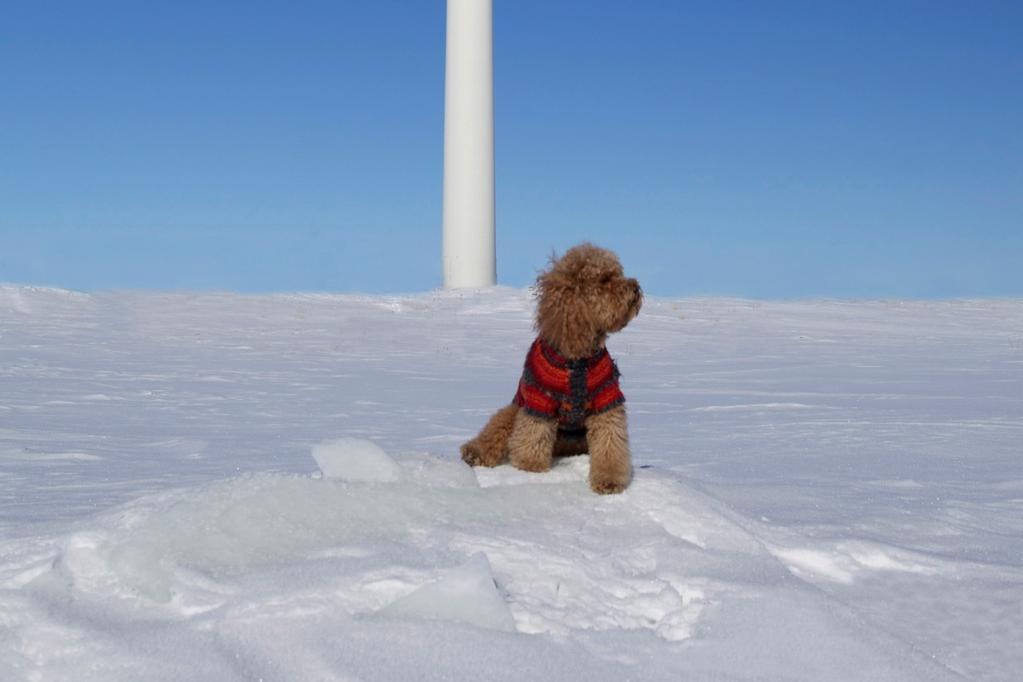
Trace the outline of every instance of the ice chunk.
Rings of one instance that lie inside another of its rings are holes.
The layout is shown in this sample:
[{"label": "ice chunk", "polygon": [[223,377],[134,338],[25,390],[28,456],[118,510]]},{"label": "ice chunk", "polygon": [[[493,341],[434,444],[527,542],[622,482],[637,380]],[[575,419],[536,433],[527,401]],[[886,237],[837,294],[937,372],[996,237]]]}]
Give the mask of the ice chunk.
[{"label": "ice chunk", "polygon": [[412,454],[401,459],[400,464],[403,470],[403,478],[420,486],[455,488],[464,487],[479,487],[474,470],[459,459],[451,457],[443,458],[426,454]]},{"label": "ice chunk", "polygon": [[325,478],[364,482],[368,481],[385,482],[398,481],[401,471],[399,465],[392,459],[376,444],[368,440],[352,438],[342,438],[334,440],[321,442],[312,449],[312,455]]},{"label": "ice chunk", "polygon": [[508,607],[496,589],[489,562],[484,554],[478,552],[463,564],[449,571],[437,581],[423,586],[383,608],[379,613],[390,616],[405,616],[446,620],[466,623],[487,629],[514,632],[515,628],[514,620]]}]

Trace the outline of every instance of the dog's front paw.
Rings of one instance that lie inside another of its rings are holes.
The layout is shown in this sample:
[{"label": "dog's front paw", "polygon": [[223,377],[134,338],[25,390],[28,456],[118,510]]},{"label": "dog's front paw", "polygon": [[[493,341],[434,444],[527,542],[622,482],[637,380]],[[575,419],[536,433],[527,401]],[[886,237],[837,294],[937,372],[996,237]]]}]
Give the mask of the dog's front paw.
[{"label": "dog's front paw", "polygon": [[475,466],[496,467],[500,462],[500,458],[495,458],[488,455],[475,439],[462,445],[460,449],[462,460],[470,466]]},{"label": "dog's front paw", "polygon": [[593,491],[598,494],[617,494],[623,492],[629,484],[628,478],[622,479],[609,478],[601,477],[590,479],[590,486]]}]

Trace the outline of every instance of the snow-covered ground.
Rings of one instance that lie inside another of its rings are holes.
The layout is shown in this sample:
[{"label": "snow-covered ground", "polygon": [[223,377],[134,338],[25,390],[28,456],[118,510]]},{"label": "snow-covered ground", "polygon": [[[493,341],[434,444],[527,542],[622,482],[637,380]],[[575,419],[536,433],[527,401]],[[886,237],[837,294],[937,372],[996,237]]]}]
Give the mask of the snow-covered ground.
[{"label": "snow-covered ground", "polygon": [[1023,301],[765,303],[722,299],[649,300],[639,318],[608,344],[623,373],[636,469],[635,483],[621,496],[595,497],[586,486],[587,458],[568,458],[546,475],[503,468],[473,471],[457,460],[457,447],[512,395],[531,335],[529,292],[508,290],[409,296],[80,294],[55,290],[0,286],[0,680],[681,680],[1010,680],[1023,666]]}]

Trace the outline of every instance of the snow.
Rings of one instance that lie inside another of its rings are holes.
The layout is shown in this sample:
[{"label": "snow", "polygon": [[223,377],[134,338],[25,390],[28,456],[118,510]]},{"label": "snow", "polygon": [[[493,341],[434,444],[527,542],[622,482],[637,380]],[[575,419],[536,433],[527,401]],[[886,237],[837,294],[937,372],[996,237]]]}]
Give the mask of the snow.
[{"label": "snow", "polygon": [[378,445],[366,439],[348,438],[341,438],[320,443],[312,449],[312,456],[324,477],[349,481],[367,481],[390,482],[398,480],[401,468]]},{"label": "snow", "polygon": [[438,619],[466,623],[481,628],[512,632],[516,631],[515,622],[507,604],[497,590],[490,565],[484,553],[473,554],[464,564],[446,572],[440,579],[422,586],[382,608],[376,613],[387,616]]},{"label": "snow", "polygon": [[1014,300],[757,302],[725,299],[649,300],[637,321],[610,341],[628,400],[636,480],[621,496],[595,496],[587,489],[588,457],[564,458],[547,474],[465,467],[456,451],[511,394],[531,335],[529,292],[500,289],[401,296],[80,293],[0,286],[0,680],[494,679],[1010,680],[1023,663],[1023,469],[1023,302]]}]

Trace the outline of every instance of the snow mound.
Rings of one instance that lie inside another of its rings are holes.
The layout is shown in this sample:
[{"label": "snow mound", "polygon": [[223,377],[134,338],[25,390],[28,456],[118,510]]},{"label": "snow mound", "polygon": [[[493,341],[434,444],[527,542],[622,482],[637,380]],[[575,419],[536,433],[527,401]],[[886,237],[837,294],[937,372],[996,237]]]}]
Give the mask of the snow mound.
[{"label": "snow mound", "polygon": [[0,283],[0,310],[6,310],[24,314],[32,314],[41,310],[50,311],[59,306],[91,301],[89,294],[57,288],[32,286],[18,286]]},{"label": "snow mound", "polygon": [[488,560],[484,554],[478,552],[463,564],[445,573],[438,581],[424,585],[380,610],[380,615],[437,619],[468,623],[481,628],[511,632],[515,630],[515,624],[511,612],[497,590]]},{"label": "snow mound", "polygon": [[[59,680],[95,660],[108,662],[79,679],[174,679],[190,669],[204,679],[373,677],[386,668],[385,679],[409,679],[421,665],[437,665],[424,680],[464,677],[464,661],[472,659],[488,679],[540,678],[570,651],[581,667],[559,673],[561,679],[580,679],[586,670],[603,670],[592,679],[627,679],[648,650],[658,661],[650,679],[679,679],[710,670],[741,678],[753,665],[767,678],[780,678],[796,664],[817,680],[834,665],[849,679],[919,679],[921,661],[856,635],[847,612],[805,585],[770,549],[782,540],[765,543],[770,534],[694,488],[656,471],[638,470],[632,485],[619,496],[596,496],[588,489],[586,458],[565,459],[542,485],[507,466],[480,473],[488,486],[471,485],[472,472],[459,461],[416,455],[372,460],[401,470],[386,486],[377,479],[357,481],[307,475],[260,473],[147,496],[102,515],[81,520],[68,535],[0,543],[0,620],[11,633],[7,654],[0,652],[0,670],[25,660]],[[678,648],[701,633],[697,659],[678,655]],[[410,647],[406,658],[387,658],[396,641]],[[874,555],[862,560],[862,576],[877,572]],[[800,644],[813,636],[831,643],[822,650]],[[809,624],[778,635],[779,622]],[[221,669],[240,659],[245,665],[224,678]],[[603,653],[607,642],[616,642],[613,658]]]},{"label": "snow mound", "polygon": [[[526,485],[509,465],[493,469],[488,487],[474,486],[470,469],[460,462],[422,456],[383,459],[402,473],[384,486],[367,474],[362,481],[279,474],[250,474],[197,487],[148,496],[92,520],[53,542],[53,554],[8,567],[8,587],[42,590],[182,619],[232,605],[239,581],[268,580],[284,591],[269,598],[274,604],[292,599],[290,580],[266,577],[301,571],[305,587],[324,595],[339,611],[355,616],[376,613],[453,621],[496,630],[565,635],[573,631],[647,630],[668,641],[684,640],[721,588],[702,576],[722,564],[773,561],[743,530],[723,520],[707,524],[699,543],[677,537],[668,521],[678,525],[716,517],[702,496],[667,480],[641,475],[626,494],[610,497],[593,496],[586,482],[586,457],[575,458],[560,465],[566,474],[542,485]],[[438,578],[437,566],[458,566]],[[508,602],[494,587],[495,575]]]},{"label": "snow mound", "polygon": [[341,438],[320,443],[312,449],[312,455],[325,478],[352,481],[394,482],[400,478],[401,470],[398,464],[388,456],[386,452],[370,440],[351,438]]}]

